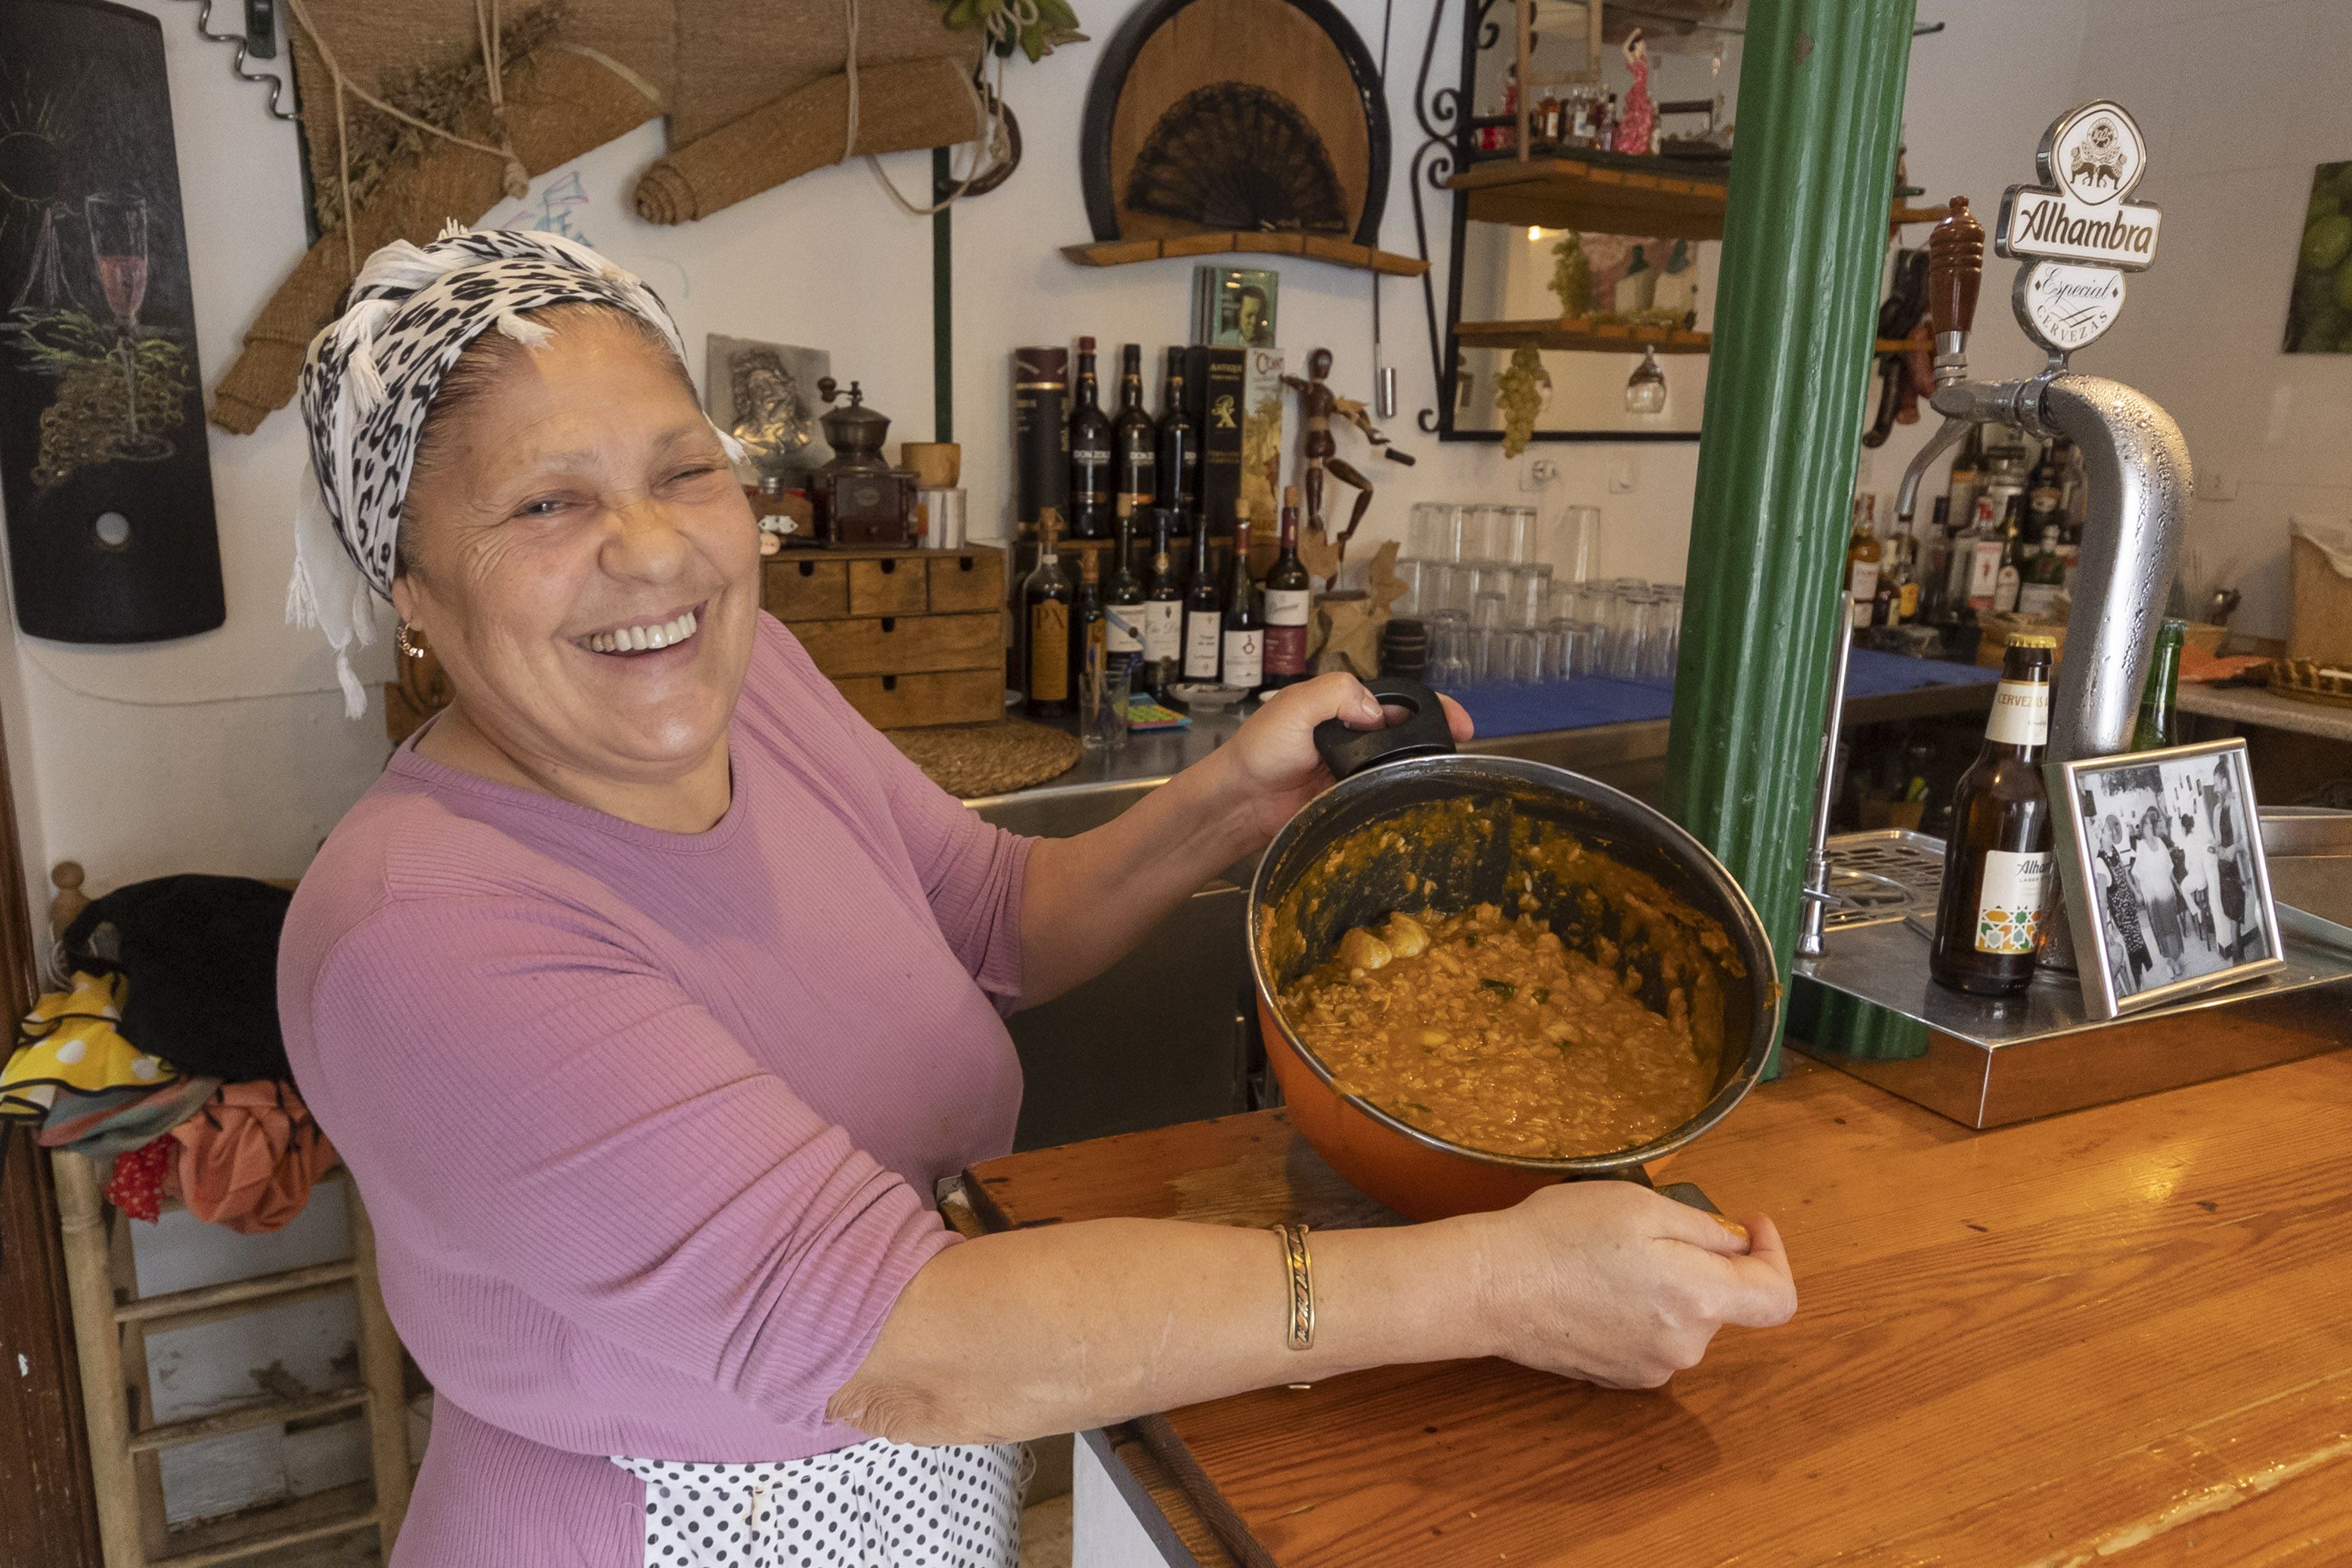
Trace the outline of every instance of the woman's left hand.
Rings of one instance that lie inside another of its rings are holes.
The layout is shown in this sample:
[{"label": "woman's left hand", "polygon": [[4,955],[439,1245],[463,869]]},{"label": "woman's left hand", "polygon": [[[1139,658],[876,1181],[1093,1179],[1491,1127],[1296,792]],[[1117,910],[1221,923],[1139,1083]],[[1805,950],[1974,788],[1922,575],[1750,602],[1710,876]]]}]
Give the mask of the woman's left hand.
[{"label": "woman's left hand", "polygon": [[[1336,717],[1356,730],[1371,730],[1403,718],[1400,710],[1393,719],[1356,677],[1344,673],[1329,673],[1278,691],[1263,704],[1220,752],[1231,770],[1226,786],[1237,794],[1232,810],[1253,826],[1259,843],[1269,840],[1308,800],[1330,784],[1331,776],[1314,747],[1313,731],[1319,723]],[[1452,698],[1440,698],[1456,744],[1469,740],[1475,731],[1471,720]]]}]

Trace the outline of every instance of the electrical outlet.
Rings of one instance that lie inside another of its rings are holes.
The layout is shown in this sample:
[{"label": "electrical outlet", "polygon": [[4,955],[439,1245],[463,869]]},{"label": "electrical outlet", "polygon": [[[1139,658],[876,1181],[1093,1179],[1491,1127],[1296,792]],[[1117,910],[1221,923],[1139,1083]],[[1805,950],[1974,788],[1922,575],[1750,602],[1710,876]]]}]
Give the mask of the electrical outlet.
[{"label": "electrical outlet", "polygon": [[1538,490],[1557,481],[1559,477],[1559,466],[1555,460],[1548,458],[1533,458],[1524,466],[1521,477],[1521,489],[1530,491]]},{"label": "electrical outlet", "polygon": [[2197,499],[2211,501],[2228,501],[2237,499],[2239,492],[2239,479],[2237,471],[2208,467],[2198,468],[2194,490]]},{"label": "electrical outlet", "polygon": [[1608,479],[1608,489],[1611,494],[1626,494],[1636,490],[1639,479],[1638,458],[1634,454],[1628,452],[1614,456],[1611,458]]}]

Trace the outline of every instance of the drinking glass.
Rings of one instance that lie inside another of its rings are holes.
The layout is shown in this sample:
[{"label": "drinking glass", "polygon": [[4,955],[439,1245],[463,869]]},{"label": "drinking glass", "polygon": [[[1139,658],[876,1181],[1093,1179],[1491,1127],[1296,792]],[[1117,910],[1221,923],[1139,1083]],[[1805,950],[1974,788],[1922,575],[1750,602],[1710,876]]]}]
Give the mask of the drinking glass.
[{"label": "drinking glass", "polygon": [[1538,555],[1538,514],[1536,507],[1523,505],[1510,505],[1498,508],[1496,545],[1496,558],[1515,566],[1537,561]]},{"label": "drinking glass", "polygon": [[1484,563],[1499,560],[1499,543],[1502,531],[1501,518],[1506,509],[1498,505],[1484,504],[1464,508],[1461,560]]},{"label": "drinking glass", "polygon": [[1472,674],[1466,653],[1466,626],[1461,620],[1435,619],[1431,624],[1431,656],[1425,680],[1434,689],[1457,692],[1471,683]]},{"label": "drinking glass", "polygon": [[1136,654],[1108,655],[1099,673],[1088,670],[1081,681],[1081,740],[1085,748],[1113,750],[1124,747],[1129,742],[1128,721]]},{"label": "drinking glass", "polygon": [[1604,658],[1606,673],[1617,677],[1638,677],[1643,673],[1643,653],[1653,618],[1654,596],[1644,589],[1620,592],[1613,600],[1607,626]]},{"label": "drinking glass", "polygon": [[1451,519],[1456,509],[1450,503],[1424,501],[1414,504],[1410,511],[1407,536],[1402,559],[1407,561],[1433,561],[1450,559],[1449,550],[1453,532]]},{"label": "drinking glass", "polygon": [[1644,674],[1672,678],[1676,670],[1682,608],[1682,588],[1669,585],[1653,589],[1653,619],[1645,645]]},{"label": "drinking glass", "polygon": [[1547,681],[1564,681],[1583,673],[1576,659],[1578,623],[1566,617],[1558,617],[1548,622],[1543,628],[1541,651],[1542,679]]},{"label": "drinking glass", "polygon": [[1516,684],[1532,684],[1543,679],[1543,634],[1538,630],[1522,627],[1506,630],[1498,634],[1497,678]]},{"label": "drinking glass", "polygon": [[1436,563],[1418,558],[1404,558],[1395,563],[1393,569],[1395,575],[1405,586],[1405,593],[1395,604],[1393,614],[1404,616],[1422,616],[1436,607],[1430,596],[1433,594]]},{"label": "drinking glass", "polygon": [[1433,603],[1435,610],[1458,612],[1466,622],[1475,590],[1476,571],[1475,567],[1459,562],[1443,562],[1434,566],[1435,585],[1433,591]]},{"label": "drinking glass", "polygon": [[1600,530],[1600,508],[1589,506],[1570,506],[1546,533],[1546,553],[1539,558],[1549,560],[1556,568],[1556,577],[1579,583],[1590,577]]},{"label": "drinking glass", "polygon": [[1527,627],[1541,626],[1549,616],[1553,569],[1548,563],[1529,562],[1511,568],[1508,599],[1512,626]]},{"label": "drinking glass", "polygon": [[1475,595],[1470,616],[1471,624],[1475,629],[1501,628],[1509,624],[1507,595],[1501,592],[1483,589]]}]

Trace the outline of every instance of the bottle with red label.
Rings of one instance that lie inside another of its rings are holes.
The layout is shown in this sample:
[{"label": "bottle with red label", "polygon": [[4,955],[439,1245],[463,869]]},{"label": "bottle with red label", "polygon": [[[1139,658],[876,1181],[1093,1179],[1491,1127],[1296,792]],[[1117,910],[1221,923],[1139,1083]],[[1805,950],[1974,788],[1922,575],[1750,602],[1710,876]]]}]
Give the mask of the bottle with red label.
[{"label": "bottle with red label", "polygon": [[1264,688],[1271,689],[1306,679],[1307,627],[1311,600],[1311,580],[1298,556],[1299,490],[1294,486],[1285,488],[1280,521],[1279,552],[1264,582],[1265,618]]}]

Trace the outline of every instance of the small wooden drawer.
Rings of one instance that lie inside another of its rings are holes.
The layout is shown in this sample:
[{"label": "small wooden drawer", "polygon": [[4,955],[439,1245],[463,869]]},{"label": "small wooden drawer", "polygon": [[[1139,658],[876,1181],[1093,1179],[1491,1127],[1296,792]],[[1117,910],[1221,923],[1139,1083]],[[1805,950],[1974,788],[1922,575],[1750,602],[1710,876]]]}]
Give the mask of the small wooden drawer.
[{"label": "small wooden drawer", "polygon": [[850,562],[803,554],[766,563],[762,588],[762,607],[782,621],[836,618],[850,615]]},{"label": "small wooden drawer", "polygon": [[1000,672],[1003,660],[1003,629],[1001,614],[993,609],[983,613],[850,619],[806,623],[793,628],[820,670],[831,678],[975,669],[983,667]]},{"label": "small wooden drawer", "polygon": [[974,548],[954,552],[932,555],[929,561],[929,608],[934,614],[996,609],[1005,603],[1003,552],[997,550]]},{"label": "small wooden drawer", "polygon": [[1001,667],[980,669],[835,679],[835,684],[856,710],[878,729],[893,729],[994,721],[1003,714],[1003,683]]},{"label": "small wooden drawer", "polygon": [[922,615],[929,605],[924,560],[910,555],[849,561],[848,565],[848,614],[853,616],[897,616]]}]

